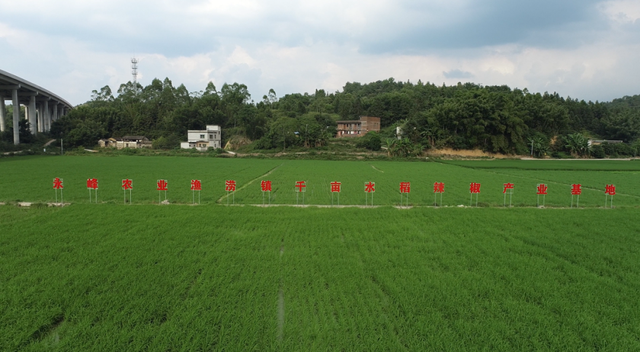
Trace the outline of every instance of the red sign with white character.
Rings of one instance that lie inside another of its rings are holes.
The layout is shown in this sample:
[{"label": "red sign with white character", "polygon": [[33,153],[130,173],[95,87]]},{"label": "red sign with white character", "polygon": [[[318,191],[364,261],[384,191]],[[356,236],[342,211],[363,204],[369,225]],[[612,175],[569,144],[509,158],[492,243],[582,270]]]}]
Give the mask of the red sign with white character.
[{"label": "red sign with white character", "polygon": [[400,193],[410,193],[410,182],[400,182]]},{"label": "red sign with white character", "polygon": [[225,190],[229,192],[230,191],[235,191],[236,189],[236,181],[234,180],[226,180],[225,183]]},{"label": "red sign with white character", "polygon": [[261,183],[261,188],[263,192],[271,192],[272,190],[272,182],[269,180],[262,180]]},{"label": "red sign with white character", "polygon": [[481,185],[480,183],[475,183],[475,182],[470,184],[470,193],[474,194],[478,194],[480,193],[480,189]]},{"label": "red sign with white character", "polygon": [[442,182],[435,182],[434,185],[434,193],[444,193],[445,188],[445,184]]},{"label": "red sign with white character", "polygon": [[341,182],[331,182],[331,192],[338,192],[338,194],[341,190]]},{"label": "red sign with white character", "polygon": [[296,192],[306,192],[306,182],[304,181],[296,181],[296,186],[295,184]]},{"label": "red sign with white character", "polygon": [[512,183],[505,183],[507,184],[503,184],[503,193],[507,193],[507,190],[513,190],[514,188],[514,184]]},{"label": "red sign with white character", "polygon": [[199,180],[191,180],[191,190],[194,191],[201,191],[201,181]]},{"label": "red sign with white character", "polygon": [[63,189],[63,179],[56,177],[53,181],[53,189],[57,189],[55,190],[61,189],[59,190]]}]

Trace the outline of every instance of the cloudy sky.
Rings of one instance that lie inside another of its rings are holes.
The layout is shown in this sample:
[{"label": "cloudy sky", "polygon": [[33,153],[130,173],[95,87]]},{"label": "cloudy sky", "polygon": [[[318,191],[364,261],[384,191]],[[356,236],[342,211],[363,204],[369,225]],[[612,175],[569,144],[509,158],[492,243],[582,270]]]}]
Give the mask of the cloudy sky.
[{"label": "cloudy sky", "polygon": [[121,83],[131,80],[131,56],[139,58],[139,82],[146,86],[152,79],[169,77],[176,86],[183,82],[189,91],[203,90],[210,80],[219,88],[226,82],[246,83],[254,100],[259,101],[272,87],[280,97],[287,93],[341,90],[346,81],[366,83],[391,77],[403,81],[453,84],[469,81],[485,85],[504,85],[528,89],[533,92],[553,92],[579,99],[606,101],[626,95],[640,94],[640,0],[536,0],[370,0],[364,1],[216,0],[150,1],[36,0],[28,1],[0,0],[0,68],[53,91],[76,105],[91,99],[91,91],[109,85],[115,93]]}]

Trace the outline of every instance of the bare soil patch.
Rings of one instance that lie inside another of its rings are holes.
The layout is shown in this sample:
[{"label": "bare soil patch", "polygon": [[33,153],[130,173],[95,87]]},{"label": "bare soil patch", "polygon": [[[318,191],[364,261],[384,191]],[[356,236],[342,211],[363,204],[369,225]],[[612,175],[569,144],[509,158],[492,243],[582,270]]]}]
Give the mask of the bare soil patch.
[{"label": "bare soil patch", "polygon": [[427,153],[428,156],[447,158],[493,158],[500,159],[513,158],[518,156],[511,155],[507,155],[498,153],[489,153],[478,149],[470,150],[456,150],[449,148],[443,148],[445,149],[429,150]]}]

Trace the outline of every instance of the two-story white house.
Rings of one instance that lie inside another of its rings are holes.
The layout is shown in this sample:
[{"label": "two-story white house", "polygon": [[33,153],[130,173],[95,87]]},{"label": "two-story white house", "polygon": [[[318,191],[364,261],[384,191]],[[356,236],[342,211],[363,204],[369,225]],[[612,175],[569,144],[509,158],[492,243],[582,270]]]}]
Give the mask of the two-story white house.
[{"label": "two-story white house", "polygon": [[206,151],[209,147],[216,148],[221,148],[221,131],[220,126],[216,125],[207,125],[205,130],[188,130],[188,142],[181,142],[181,149],[187,149],[194,148],[200,151]]}]

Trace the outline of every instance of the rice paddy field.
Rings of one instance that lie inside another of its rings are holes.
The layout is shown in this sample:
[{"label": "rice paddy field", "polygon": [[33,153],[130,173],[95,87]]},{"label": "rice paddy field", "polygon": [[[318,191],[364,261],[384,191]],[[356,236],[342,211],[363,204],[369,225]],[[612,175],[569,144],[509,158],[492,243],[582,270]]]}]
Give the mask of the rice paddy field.
[{"label": "rice paddy field", "polygon": [[[634,161],[475,161],[453,162],[363,162],[120,156],[64,156],[0,158],[0,209],[0,351],[248,351],[374,350],[497,351],[640,351],[640,216],[639,163]],[[63,178],[65,207],[47,207],[44,203],[55,201],[52,179]],[[376,182],[375,207],[364,207],[364,182]],[[158,205],[157,179],[167,179],[169,205]],[[86,178],[99,179],[99,201],[90,205]],[[469,182],[482,183],[478,207],[469,207]],[[261,180],[272,180],[271,207],[262,207]],[[616,184],[614,209],[604,208],[604,184]],[[411,182],[408,207],[399,208],[399,182]],[[305,207],[296,207],[295,181],[306,180]],[[433,207],[433,182],[445,182],[442,206]],[[503,207],[503,183],[514,183],[513,207]],[[536,184],[548,184],[545,208],[536,208]],[[194,207],[190,179],[202,180],[201,204]],[[132,202],[124,204],[121,182],[125,177],[133,180]],[[340,207],[331,207],[331,181],[341,181]],[[583,184],[579,208],[570,208],[572,183]],[[225,180],[236,180],[236,194],[225,192]],[[17,207],[18,202],[32,202],[31,207]]]}]

